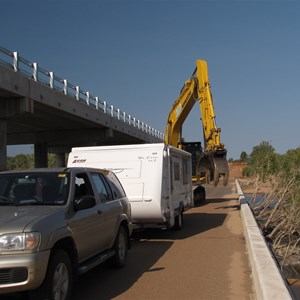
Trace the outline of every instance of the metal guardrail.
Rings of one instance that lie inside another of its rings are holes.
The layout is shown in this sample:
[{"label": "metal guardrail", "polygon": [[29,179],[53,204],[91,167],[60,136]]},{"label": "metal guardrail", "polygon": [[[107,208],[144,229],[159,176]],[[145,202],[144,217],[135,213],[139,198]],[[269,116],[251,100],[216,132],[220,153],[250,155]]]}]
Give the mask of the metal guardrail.
[{"label": "metal guardrail", "polygon": [[108,114],[112,117],[122,121],[145,132],[162,140],[164,139],[164,134],[128,114],[100,99],[87,91],[83,91],[80,87],[69,82],[65,79],[63,79],[55,75],[54,72],[50,72],[40,67],[37,63],[33,63],[20,56],[18,52],[12,52],[0,46],[0,64],[21,73],[32,80],[36,81],[73,98],[77,101],[80,101],[106,114]]}]

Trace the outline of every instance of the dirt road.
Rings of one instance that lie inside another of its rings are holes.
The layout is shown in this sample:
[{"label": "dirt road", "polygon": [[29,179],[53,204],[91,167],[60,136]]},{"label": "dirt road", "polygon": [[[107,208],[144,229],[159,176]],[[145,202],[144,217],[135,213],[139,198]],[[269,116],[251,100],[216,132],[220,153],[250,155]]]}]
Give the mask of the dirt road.
[{"label": "dirt road", "polygon": [[150,230],[134,234],[132,241],[132,248],[129,252],[128,264],[124,269],[112,270],[104,266],[98,267],[81,277],[76,283],[72,299],[76,300],[125,299],[131,300],[144,299],[184,299],[188,300],[199,299],[254,299],[254,294],[252,288],[251,272],[245,246],[237,198],[233,181],[229,187],[215,189],[207,187],[207,195],[208,199],[203,205],[193,208],[184,214],[184,228],[180,231]]}]

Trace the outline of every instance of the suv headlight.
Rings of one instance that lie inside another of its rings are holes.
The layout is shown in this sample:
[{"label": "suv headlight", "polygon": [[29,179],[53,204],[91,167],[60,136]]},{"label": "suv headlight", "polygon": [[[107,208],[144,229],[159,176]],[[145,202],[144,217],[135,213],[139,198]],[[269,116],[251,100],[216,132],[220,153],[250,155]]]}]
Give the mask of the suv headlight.
[{"label": "suv headlight", "polygon": [[40,241],[40,233],[38,232],[31,232],[27,233],[15,233],[5,234],[0,236],[0,253],[2,252],[19,251],[32,251],[32,252],[36,251],[39,245]]}]

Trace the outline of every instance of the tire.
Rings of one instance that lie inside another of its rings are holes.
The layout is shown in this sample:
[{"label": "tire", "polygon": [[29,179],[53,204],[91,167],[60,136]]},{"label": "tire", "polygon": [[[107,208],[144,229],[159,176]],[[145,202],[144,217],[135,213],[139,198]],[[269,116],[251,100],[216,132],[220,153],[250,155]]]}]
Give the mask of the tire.
[{"label": "tire", "polygon": [[175,223],[173,227],[174,230],[181,230],[183,225],[183,213],[181,210],[180,212],[175,218]]},{"label": "tire", "polygon": [[204,187],[200,185],[196,188],[195,188],[193,192],[194,196],[194,206],[197,206],[204,202],[206,199],[206,192]]},{"label": "tire", "polygon": [[121,268],[125,266],[126,265],[128,248],[128,243],[129,243],[128,239],[128,235],[124,227],[125,226],[120,226],[116,239],[114,243],[113,250],[115,251],[115,255],[109,261],[111,265],[112,266],[116,268]]},{"label": "tire", "polygon": [[51,256],[48,267],[45,279],[42,285],[36,290],[30,293],[29,299],[40,300],[45,300],[43,299],[52,300],[66,300],[70,299],[73,282],[73,278],[72,265],[69,257],[65,251],[61,250],[56,250]]}]

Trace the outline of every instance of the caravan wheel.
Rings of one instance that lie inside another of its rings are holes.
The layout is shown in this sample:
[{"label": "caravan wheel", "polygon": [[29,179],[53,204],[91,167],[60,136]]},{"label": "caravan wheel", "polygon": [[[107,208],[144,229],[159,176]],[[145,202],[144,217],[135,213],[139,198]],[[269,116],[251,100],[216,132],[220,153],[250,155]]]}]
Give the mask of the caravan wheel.
[{"label": "caravan wheel", "polygon": [[175,218],[175,223],[173,229],[176,230],[181,230],[183,223],[183,213],[181,210],[180,212]]}]

